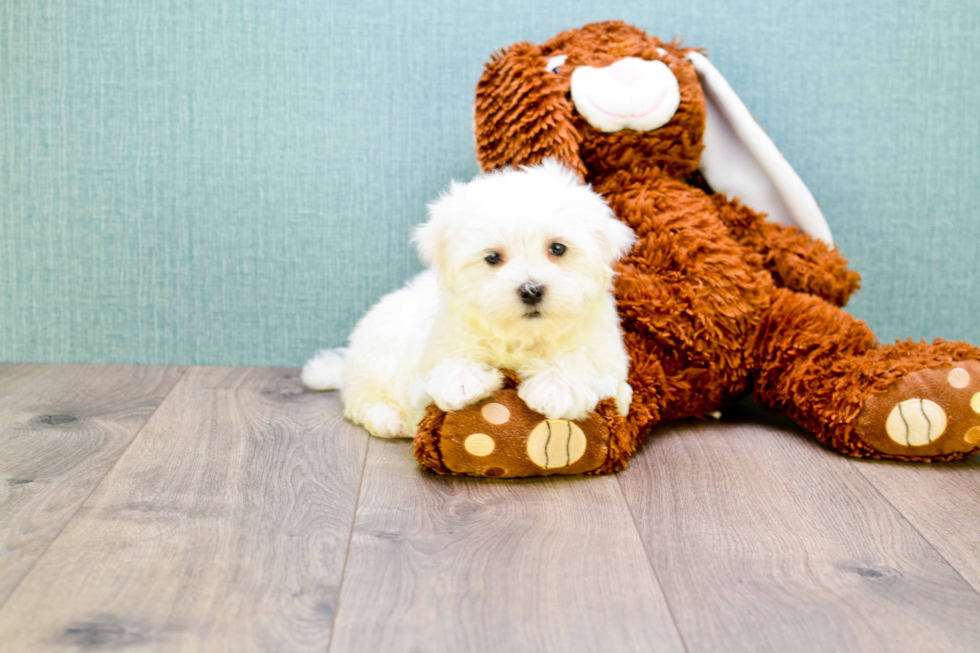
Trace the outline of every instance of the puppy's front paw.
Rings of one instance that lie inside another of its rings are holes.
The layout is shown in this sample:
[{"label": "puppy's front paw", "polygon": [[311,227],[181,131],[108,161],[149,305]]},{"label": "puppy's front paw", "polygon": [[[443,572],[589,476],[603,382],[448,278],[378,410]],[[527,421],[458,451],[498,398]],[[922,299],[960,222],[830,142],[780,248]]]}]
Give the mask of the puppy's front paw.
[{"label": "puppy's front paw", "polygon": [[616,403],[617,408],[621,415],[625,416],[628,414],[633,392],[631,386],[624,381],[619,380],[613,376],[602,376],[592,380],[591,387],[600,401],[609,398],[614,398]]},{"label": "puppy's front paw", "polygon": [[427,386],[427,393],[441,410],[447,412],[459,410],[491,395],[502,387],[504,378],[499,370],[490,366],[470,361],[453,359],[439,363],[430,374]]},{"label": "puppy's front paw", "polygon": [[591,387],[587,379],[558,370],[545,370],[534,375],[523,381],[518,388],[518,395],[528,407],[550,419],[580,420],[585,418],[598,404],[598,396]]},{"label": "puppy's front paw", "polygon": [[628,415],[631,404],[632,403],[633,391],[630,385],[624,382],[620,384],[616,397],[616,403],[619,413],[624,417]]}]

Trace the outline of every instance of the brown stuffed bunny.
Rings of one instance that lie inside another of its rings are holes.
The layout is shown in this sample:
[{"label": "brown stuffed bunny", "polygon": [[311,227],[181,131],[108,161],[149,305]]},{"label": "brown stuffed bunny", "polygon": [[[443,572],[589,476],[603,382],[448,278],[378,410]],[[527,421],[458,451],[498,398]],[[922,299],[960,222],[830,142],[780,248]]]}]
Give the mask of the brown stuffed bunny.
[{"label": "brown stuffed bunny", "polygon": [[[852,456],[915,461],[955,460],[980,450],[980,349],[960,342],[878,344],[868,325],[840,309],[859,285],[859,277],[830,245],[830,232],[810,194],[706,57],[675,42],[666,43],[622,22],[610,21],[564,32],[540,45],[522,42],[492,56],[476,91],[477,152],[483,170],[540,163],[545,158],[557,158],[607,199],[617,216],[635,230],[639,242],[618,265],[615,290],[631,365],[632,406],[624,419],[607,399],[588,420],[574,423],[548,420],[530,411],[515,395],[516,376],[496,396],[448,416],[432,406],[416,438],[416,456],[423,465],[439,472],[491,476],[515,476],[614,471],[625,466],[644,432],[656,423],[713,412],[750,387],[759,402],[798,421],[824,443]],[[801,228],[770,222],[752,208]]]}]

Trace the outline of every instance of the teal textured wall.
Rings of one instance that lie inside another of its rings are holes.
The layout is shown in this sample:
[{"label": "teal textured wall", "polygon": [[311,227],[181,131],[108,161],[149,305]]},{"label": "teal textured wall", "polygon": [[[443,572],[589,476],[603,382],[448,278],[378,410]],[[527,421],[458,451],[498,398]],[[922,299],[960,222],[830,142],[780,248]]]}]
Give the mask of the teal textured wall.
[{"label": "teal textured wall", "polygon": [[490,52],[518,40],[540,41],[565,28],[617,16],[666,38],[678,34],[707,51],[819,199],[842,250],[865,276],[864,288],[849,308],[888,341],[899,337],[980,339],[980,4],[973,2],[780,2],[713,0],[703,2],[498,0],[484,3],[275,0],[204,2],[189,0],[33,0],[0,5],[0,360],[296,365],[319,346],[340,344],[363,310],[419,268],[407,238],[425,206],[452,177],[467,178],[476,172],[470,128],[472,89]]}]

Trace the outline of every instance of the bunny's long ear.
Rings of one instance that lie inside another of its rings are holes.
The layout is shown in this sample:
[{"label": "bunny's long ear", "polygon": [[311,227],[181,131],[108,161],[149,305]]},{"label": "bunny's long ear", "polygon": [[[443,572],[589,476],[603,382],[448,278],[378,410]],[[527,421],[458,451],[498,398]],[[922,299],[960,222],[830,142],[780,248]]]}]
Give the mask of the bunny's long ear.
[{"label": "bunny's long ear", "polygon": [[755,120],[720,72],[701,53],[691,52],[687,55],[696,70],[705,95],[707,114],[700,165],[701,172],[713,190],[738,199],[754,210],[767,213],[770,220],[798,227],[802,231],[833,246],[833,239],[829,226],[810,191]]}]

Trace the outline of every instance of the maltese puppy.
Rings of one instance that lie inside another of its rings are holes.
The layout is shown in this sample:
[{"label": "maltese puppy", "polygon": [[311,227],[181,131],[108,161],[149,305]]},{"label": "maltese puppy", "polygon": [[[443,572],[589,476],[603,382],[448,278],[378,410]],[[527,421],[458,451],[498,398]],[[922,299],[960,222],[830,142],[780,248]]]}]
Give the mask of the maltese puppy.
[{"label": "maltese puppy", "polygon": [[627,414],[633,392],[627,382],[629,363],[612,294],[613,264],[631,248],[635,238],[631,229],[616,218],[603,199],[557,162],[548,161],[538,166],[487,173],[466,184],[454,183],[429,209],[429,220],[415,229],[414,242],[430,269],[419,274],[403,288],[386,296],[360,320],[350,337],[348,349],[322,350],[303,369],[303,382],[313,390],[341,389],[345,417],[379,437],[412,437],[430,402],[445,411],[456,411],[491,395],[503,386],[502,368],[515,371],[519,377],[518,396],[533,410],[550,419],[582,420],[604,398],[613,397],[621,414]]}]

